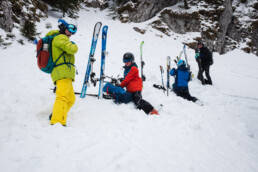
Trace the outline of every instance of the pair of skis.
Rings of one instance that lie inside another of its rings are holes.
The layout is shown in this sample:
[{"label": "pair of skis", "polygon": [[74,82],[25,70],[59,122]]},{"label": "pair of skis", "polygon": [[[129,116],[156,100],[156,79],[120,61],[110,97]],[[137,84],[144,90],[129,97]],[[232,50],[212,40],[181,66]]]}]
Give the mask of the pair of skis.
[{"label": "pair of skis", "polygon": [[[85,75],[80,96],[81,98],[85,98],[87,94],[86,95],[88,84],[89,86],[89,79],[91,75],[91,78],[94,77],[95,73],[91,71],[93,71],[93,63],[94,63],[96,59],[94,57],[95,52],[99,34],[102,26],[102,24],[101,22],[97,22],[94,27],[93,35],[91,45],[89,57]],[[103,98],[103,89],[104,73],[105,65],[106,47],[106,42],[107,36],[108,26],[104,25],[102,29],[102,40],[101,59],[101,63],[100,72],[99,85],[98,98],[101,99]],[[96,84],[95,82],[94,86]]]},{"label": "pair of skis", "polygon": [[188,62],[188,57],[186,53],[186,47],[185,43],[181,52],[180,50],[179,56],[176,57],[176,60],[174,60],[177,65],[177,62],[182,59],[182,55],[184,54],[186,64],[187,68],[189,68],[190,71],[190,66]]}]

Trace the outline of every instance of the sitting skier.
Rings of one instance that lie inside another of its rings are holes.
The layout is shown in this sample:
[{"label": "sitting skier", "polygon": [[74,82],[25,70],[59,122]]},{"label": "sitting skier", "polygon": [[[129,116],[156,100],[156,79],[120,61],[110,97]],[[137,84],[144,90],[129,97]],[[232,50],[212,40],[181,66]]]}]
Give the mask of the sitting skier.
[{"label": "sitting skier", "polygon": [[175,81],[173,85],[173,90],[177,96],[183,97],[185,99],[195,102],[198,100],[197,98],[190,95],[188,87],[188,83],[191,79],[191,73],[188,68],[187,68],[184,60],[179,60],[177,64],[177,69],[174,68],[170,70],[170,74],[171,76],[175,76]]},{"label": "sitting skier", "polygon": [[[133,54],[128,52],[124,54],[123,59],[124,64],[125,62],[124,70],[124,78],[121,83],[117,86],[111,85],[113,84],[108,83],[103,87],[103,91],[114,96],[115,101],[119,103],[127,103],[131,101],[133,101],[137,108],[142,110],[147,114],[155,115],[159,115],[157,110],[148,102],[146,100],[142,99],[142,93],[141,95],[142,87],[142,80],[139,76],[139,71],[137,66],[135,62],[134,61],[134,56]],[[126,86],[126,91],[122,88]]]}]

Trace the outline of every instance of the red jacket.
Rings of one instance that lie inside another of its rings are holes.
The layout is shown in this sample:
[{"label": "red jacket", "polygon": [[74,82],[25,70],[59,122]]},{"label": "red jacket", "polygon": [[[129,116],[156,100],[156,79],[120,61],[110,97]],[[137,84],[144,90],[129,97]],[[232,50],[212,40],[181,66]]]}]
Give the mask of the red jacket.
[{"label": "red jacket", "polygon": [[139,76],[139,71],[137,67],[136,66],[132,66],[130,70],[123,81],[121,82],[120,86],[122,87],[126,87],[127,91],[130,92],[142,91],[142,80]]}]

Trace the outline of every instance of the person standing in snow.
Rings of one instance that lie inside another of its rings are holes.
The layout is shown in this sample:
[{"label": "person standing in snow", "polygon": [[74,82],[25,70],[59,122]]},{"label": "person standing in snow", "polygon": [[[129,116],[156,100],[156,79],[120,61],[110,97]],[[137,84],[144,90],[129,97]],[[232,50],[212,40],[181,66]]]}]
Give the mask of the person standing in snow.
[{"label": "person standing in snow", "polygon": [[186,68],[186,64],[184,60],[179,60],[177,64],[177,69],[174,68],[170,70],[170,74],[171,76],[175,76],[175,81],[172,86],[173,88],[173,90],[177,96],[179,96],[190,101],[196,102],[198,99],[195,97],[191,96],[189,92],[188,83],[191,79],[191,73],[187,67]]},{"label": "person standing in snow", "polygon": [[[118,98],[120,102],[127,103],[130,101],[133,101],[137,108],[143,110],[146,114],[155,115],[159,115],[158,111],[148,102],[146,100],[142,99],[142,93],[141,95],[142,87],[143,87],[142,80],[139,76],[139,72],[138,67],[134,61],[134,56],[132,53],[128,52],[123,55],[123,61],[125,65],[124,68],[124,78],[123,78],[121,83],[116,87],[110,84],[111,83],[106,84],[103,88],[103,91],[109,93],[113,93],[114,98],[116,99]],[[122,92],[124,87],[126,87],[126,91]]]},{"label": "person standing in snow", "polygon": [[[195,57],[198,64],[198,67],[199,69],[197,78],[200,80],[203,85],[207,84],[212,85],[212,82],[209,71],[210,67],[213,63],[213,61],[212,54],[208,48],[204,46],[204,44],[200,41],[198,41],[197,46],[197,48],[195,52]],[[204,71],[207,79],[206,80],[203,76],[203,73]]]},{"label": "person standing in snow", "polygon": [[49,32],[46,36],[54,35],[55,34],[59,34],[52,40],[52,53],[53,61],[57,63],[51,74],[52,81],[56,86],[56,97],[55,102],[53,107],[53,111],[49,118],[50,120],[50,124],[53,125],[60,122],[63,126],[66,126],[67,114],[72,106],[75,102],[75,96],[72,83],[74,81],[75,77],[76,70],[74,65],[75,61],[74,55],[78,50],[77,45],[73,42],[69,40],[70,36],[76,33],[77,28],[74,24],[69,24],[65,21],[59,18],[58,23],[59,30],[53,30]]}]

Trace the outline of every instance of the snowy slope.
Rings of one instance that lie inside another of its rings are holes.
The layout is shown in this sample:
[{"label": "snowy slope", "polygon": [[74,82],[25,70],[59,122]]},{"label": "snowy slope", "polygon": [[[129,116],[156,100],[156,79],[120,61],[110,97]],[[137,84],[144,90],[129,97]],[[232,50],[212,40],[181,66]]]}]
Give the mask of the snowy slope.
[{"label": "snowy slope", "polygon": [[[26,171],[41,172],[52,172],[56,171],[69,172],[73,171],[78,172],[84,171],[91,172],[174,172],[258,172],[258,94],[257,90],[258,80],[258,60],[256,56],[250,55],[237,50],[222,56],[214,54],[214,64],[211,69],[211,75],[214,82],[214,86],[202,86],[196,78],[190,83],[190,92],[205,103],[202,107],[177,97],[172,92],[168,98],[163,92],[152,87],[152,83],[161,83],[159,65],[165,66],[165,60],[168,55],[174,57],[179,54],[184,40],[191,39],[191,34],[180,36],[175,34],[171,37],[157,37],[158,32],[149,28],[146,34],[142,35],[132,30],[134,26],[145,28],[145,23],[137,24],[122,24],[118,21],[112,20],[107,11],[100,11],[92,9],[81,10],[78,22],[78,33],[71,38],[80,47],[76,57],[76,65],[79,71],[74,84],[75,91],[80,91],[87,63],[93,27],[96,22],[100,21],[109,26],[107,44],[108,56],[106,62],[106,75],[122,76],[122,54],[130,50],[137,56],[136,61],[139,65],[139,45],[141,41],[145,41],[143,52],[146,65],[144,69],[147,79],[144,83],[143,97],[158,108],[161,103],[165,106],[160,110],[160,116],[146,116],[143,111],[136,110],[133,104],[126,104],[117,105],[108,100],[101,101],[91,97],[84,99],[78,97],[68,116],[68,128],[60,125],[49,126],[48,117],[52,110],[55,96],[49,89],[53,87],[50,76],[39,71],[36,65],[35,45],[27,43],[24,47],[15,42],[10,48],[1,51],[0,63],[1,92],[0,105],[0,170],[4,172],[22,172]],[[45,28],[45,23],[50,22],[56,28],[58,19],[51,17],[37,25],[43,36],[49,30]],[[194,57],[194,50],[187,49],[189,60],[193,73],[197,75],[197,67]],[[100,58],[100,41],[95,54],[97,59],[94,68],[98,77]],[[87,92],[96,93],[98,88],[90,87]]]}]

